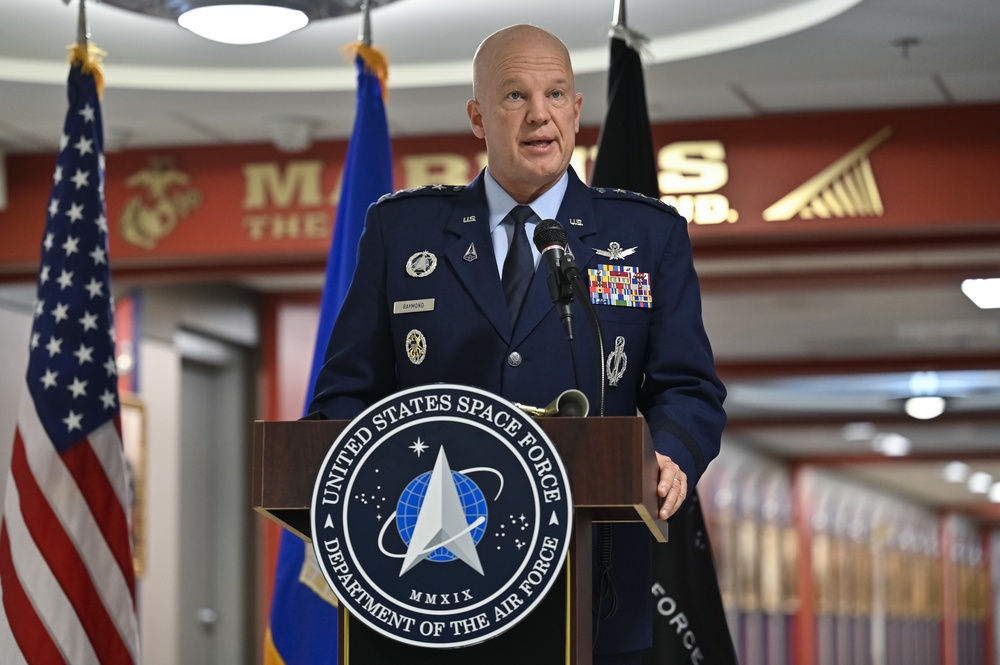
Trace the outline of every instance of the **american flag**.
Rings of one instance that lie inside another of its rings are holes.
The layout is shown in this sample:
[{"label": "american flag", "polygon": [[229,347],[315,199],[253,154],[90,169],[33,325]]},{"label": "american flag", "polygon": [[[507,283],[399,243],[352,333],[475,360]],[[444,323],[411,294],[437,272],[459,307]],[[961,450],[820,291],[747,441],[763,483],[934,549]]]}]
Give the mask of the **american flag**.
[{"label": "american flag", "polygon": [[0,591],[4,611],[0,615],[0,663],[136,663],[139,657],[134,578],[129,529],[129,500],[121,434],[114,349],[113,310],[108,259],[108,225],[105,213],[103,135],[98,93],[93,71],[85,72],[79,59],[71,67],[68,85],[69,103],[46,216],[27,371],[18,413],[0,531]]}]

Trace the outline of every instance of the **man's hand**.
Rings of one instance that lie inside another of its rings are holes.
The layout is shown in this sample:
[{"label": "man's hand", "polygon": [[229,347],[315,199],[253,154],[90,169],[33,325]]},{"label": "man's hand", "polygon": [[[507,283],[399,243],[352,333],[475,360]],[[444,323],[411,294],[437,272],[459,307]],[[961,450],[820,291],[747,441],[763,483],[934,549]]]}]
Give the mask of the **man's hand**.
[{"label": "man's hand", "polygon": [[660,519],[666,519],[673,515],[679,508],[687,495],[687,481],[686,476],[677,464],[672,461],[669,457],[656,453],[656,458],[660,469],[657,490],[658,496],[664,498],[659,514]]}]

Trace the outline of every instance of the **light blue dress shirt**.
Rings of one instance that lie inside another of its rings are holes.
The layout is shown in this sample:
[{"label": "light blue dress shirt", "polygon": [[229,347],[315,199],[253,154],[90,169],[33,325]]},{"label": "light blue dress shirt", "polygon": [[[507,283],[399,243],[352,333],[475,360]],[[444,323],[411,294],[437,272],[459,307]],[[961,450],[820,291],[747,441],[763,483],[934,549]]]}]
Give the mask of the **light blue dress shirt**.
[{"label": "light blue dress shirt", "polygon": [[[493,178],[487,166],[484,179],[486,196],[489,210],[489,223],[494,252],[497,264],[498,275],[502,275],[503,266],[511,240],[514,226],[501,224],[503,220],[518,203]],[[564,173],[556,184],[533,201],[528,204],[540,220],[555,219],[568,185],[568,174]],[[539,262],[540,254],[532,241],[536,222],[525,223],[525,225],[536,268]]]}]

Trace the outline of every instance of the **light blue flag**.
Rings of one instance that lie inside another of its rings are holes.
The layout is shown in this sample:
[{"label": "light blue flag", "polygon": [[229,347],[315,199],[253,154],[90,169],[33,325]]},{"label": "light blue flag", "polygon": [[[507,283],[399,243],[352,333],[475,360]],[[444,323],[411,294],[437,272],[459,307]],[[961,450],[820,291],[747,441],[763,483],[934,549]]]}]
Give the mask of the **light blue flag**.
[{"label": "light blue flag", "polygon": [[[385,73],[384,59],[378,51],[367,46],[355,45],[358,51],[355,60],[358,71],[358,85],[355,123],[344,166],[342,188],[326,269],[317,336],[311,369],[306,404],[311,401],[316,378],[322,366],[328,340],[350,284],[357,262],[357,250],[368,206],[392,190],[392,163],[382,84],[377,72]],[[265,654],[265,665],[317,665],[337,662],[337,608],[299,580],[308,547],[294,534],[284,531],[281,539]]]}]

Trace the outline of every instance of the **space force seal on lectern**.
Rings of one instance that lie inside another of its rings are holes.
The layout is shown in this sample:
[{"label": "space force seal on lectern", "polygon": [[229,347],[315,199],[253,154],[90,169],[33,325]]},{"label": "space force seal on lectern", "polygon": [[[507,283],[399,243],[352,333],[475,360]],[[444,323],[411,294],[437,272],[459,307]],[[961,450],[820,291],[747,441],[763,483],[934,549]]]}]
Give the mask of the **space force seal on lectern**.
[{"label": "space force seal on lectern", "polygon": [[542,429],[515,405],[484,390],[451,384],[438,384],[401,391],[373,405],[350,423],[330,448],[316,479],[310,513],[312,542],[316,560],[344,610],[374,630],[394,640],[421,647],[444,648],[472,646],[499,635],[521,621],[543,600],[564,564],[572,528],[572,502],[568,478],[559,455]]}]

